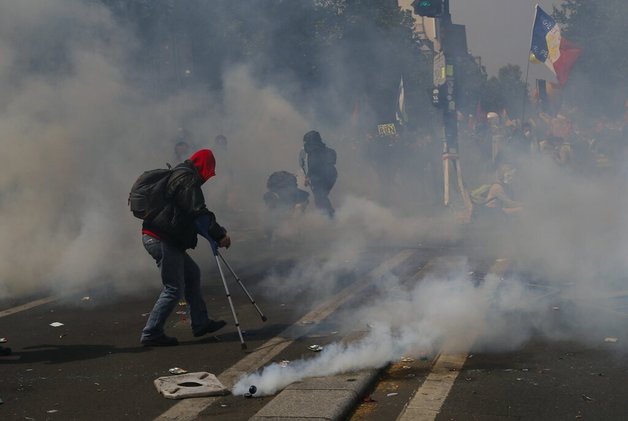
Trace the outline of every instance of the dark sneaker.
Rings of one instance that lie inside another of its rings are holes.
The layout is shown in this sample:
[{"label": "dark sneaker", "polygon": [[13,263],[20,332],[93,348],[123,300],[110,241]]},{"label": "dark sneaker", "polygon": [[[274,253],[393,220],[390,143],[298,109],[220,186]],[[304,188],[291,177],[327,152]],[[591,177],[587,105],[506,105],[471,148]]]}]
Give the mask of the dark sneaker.
[{"label": "dark sneaker", "polygon": [[227,324],[224,320],[209,320],[205,325],[193,333],[194,337],[199,337],[209,333],[212,333],[222,328]]},{"label": "dark sneaker", "polygon": [[169,337],[165,335],[154,339],[145,339],[141,340],[142,344],[147,347],[166,346],[175,346],[179,344],[177,339],[173,337]]}]

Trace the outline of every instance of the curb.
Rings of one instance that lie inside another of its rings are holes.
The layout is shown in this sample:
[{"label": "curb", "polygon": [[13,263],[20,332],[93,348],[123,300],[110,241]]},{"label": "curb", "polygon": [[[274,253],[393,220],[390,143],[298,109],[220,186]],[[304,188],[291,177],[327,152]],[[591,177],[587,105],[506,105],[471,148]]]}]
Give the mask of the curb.
[{"label": "curb", "polygon": [[361,400],[365,393],[377,381],[382,369],[369,369],[334,376],[310,378],[291,384],[252,417],[248,421],[310,420],[327,420],[331,421],[344,420]]}]

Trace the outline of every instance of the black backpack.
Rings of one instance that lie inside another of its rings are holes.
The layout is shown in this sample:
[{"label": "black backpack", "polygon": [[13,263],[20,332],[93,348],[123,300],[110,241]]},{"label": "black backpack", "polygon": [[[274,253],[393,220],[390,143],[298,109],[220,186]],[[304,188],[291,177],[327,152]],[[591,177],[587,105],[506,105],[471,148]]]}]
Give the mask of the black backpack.
[{"label": "black backpack", "polygon": [[267,180],[267,189],[273,192],[277,192],[284,189],[297,189],[297,179],[295,175],[286,171],[278,171],[271,174]]},{"label": "black backpack", "polygon": [[128,204],[134,216],[143,220],[151,220],[163,209],[167,202],[166,195],[166,187],[173,171],[169,164],[167,169],[157,169],[146,171],[140,175],[133,185],[129,194]]}]

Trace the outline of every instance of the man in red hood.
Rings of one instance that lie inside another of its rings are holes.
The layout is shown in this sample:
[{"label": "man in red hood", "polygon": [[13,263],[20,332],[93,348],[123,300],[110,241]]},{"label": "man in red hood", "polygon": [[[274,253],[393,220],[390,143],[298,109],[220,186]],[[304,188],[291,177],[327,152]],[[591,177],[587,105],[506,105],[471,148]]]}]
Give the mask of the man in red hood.
[{"label": "man in red hood", "polygon": [[180,299],[184,297],[189,307],[193,335],[197,337],[217,331],[227,323],[223,320],[213,320],[209,319],[205,303],[203,299],[200,284],[200,269],[186,251],[197,246],[197,233],[216,243],[221,247],[229,248],[231,241],[225,229],[218,224],[214,214],[207,209],[201,187],[207,180],[215,175],[215,159],[211,150],[203,149],[196,152],[187,160],[173,168],[165,189],[166,206],[152,219],[143,221],[142,238],[145,249],[155,260],[160,269],[163,289],[149,316],[141,336],[141,343],[147,346],[170,346],[178,344],[178,339],[164,335],[164,326],[167,319],[177,305]]}]

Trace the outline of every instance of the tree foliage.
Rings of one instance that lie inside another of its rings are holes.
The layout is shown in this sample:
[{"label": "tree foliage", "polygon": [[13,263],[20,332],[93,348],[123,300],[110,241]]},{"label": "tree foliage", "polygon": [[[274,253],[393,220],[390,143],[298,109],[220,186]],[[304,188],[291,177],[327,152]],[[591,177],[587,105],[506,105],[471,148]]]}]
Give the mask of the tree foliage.
[{"label": "tree foliage", "polygon": [[169,0],[99,0],[109,7],[117,18],[133,29],[141,44],[137,60],[153,83],[168,91],[201,85],[213,91],[220,91],[224,73],[235,64],[247,64],[261,84],[273,84],[297,104],[307,104],[325,117],[339,120],[346,119],[356,105],[369,114],[371,124],[394,121],[398,83],[403,73],[408,111],[411,116],[421,116],[431,122],[429,99],[432,74],[431,61],[422,55],[414,38],[410,13],[401,11],[396,0],[211,0],[188,0],[184,2]]},{"label": "tree foliage", "polygon": [[484,110],[499,112],[506,110],[511,117],[516,117],[521,116],[523,104],[527,99],[528,94],[526,85],[522,78],[522,72],[519,66],[510,64],[500,68],[497,77],[494,76],[487,80],[483,90],[481,99]]},{"label": "tree foliage", "polygon": [[622,105],[628,93],[628,3],[624,0],[606,0],[602,2],[593,2],[589,0],[564,0],[559,6],[554,8],[553,15],[561,27],[563,35],[584,49],[574,68],[565,92],[571,100],[589,113],[614,113],[623,112]]}]

